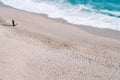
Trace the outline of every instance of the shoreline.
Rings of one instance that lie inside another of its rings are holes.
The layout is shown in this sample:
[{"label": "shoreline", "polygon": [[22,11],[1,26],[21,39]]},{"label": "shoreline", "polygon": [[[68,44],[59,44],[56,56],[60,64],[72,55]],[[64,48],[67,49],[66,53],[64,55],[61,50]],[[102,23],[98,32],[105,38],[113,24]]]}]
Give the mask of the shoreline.
[{"label": "shoreline", "polygon": [[105,28],[101,28],[89,26],[83,25],[79,25],[70,23],[65,20],[61,18],[51,18],[47,16],[49,15],[41,13],[36,13],[23,10],[19,9],[9,6],[5,5],[1,2],[0,1],[0,6],[2,6],[6,7],[11,8],[25,12],[33,14],[44,17],[45,18],[47,18],[58,22],[71,25],[79,29],[83,29],[82,30],[87,32],[91,34],[97,35],[103,37],[111,38],[115,39],[120,40],[120,36],[118,35],[120,35],[120,31],[116,30],[109,29]]},{"label": "shoreline", "polygon": [[[46,18],[51,19],[58,22],[71,25],[79,29],[82,29],[84,31],[88,32],[88,33],[100,36],[104,37],[111,38],[115,39],[120,40],[120,36],[118,35],[120,35],[120,31],[116,30],[109,29],[105,28],[101,28],[89,26],[83,25],[79,25],[70,23],[65,20],[61,18],[51,18],[47,16],[49,15],[41,13],[37,13],[25,11],[26,12],[31,13],[37,15],[42,16]],[[22,11],[24,11],[23,9]],[[15,7],[15,9],[16,9],[16,8]],[[115,35],[115,36],[114,37],[114,35]]]}]

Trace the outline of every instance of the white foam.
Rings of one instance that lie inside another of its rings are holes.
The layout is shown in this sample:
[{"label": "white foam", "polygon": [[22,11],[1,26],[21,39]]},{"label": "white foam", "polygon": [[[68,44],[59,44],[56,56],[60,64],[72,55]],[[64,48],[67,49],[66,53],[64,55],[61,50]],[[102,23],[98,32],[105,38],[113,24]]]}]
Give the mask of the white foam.
[{"label": "white foam", "polygon": [[[23,0],[25,1],[21,0],[0,0],[1,1],[7,5],[9,5],[16,8],[32,12],[41,13],[49,14],[48,15],[48,17],[55,18],[62,18],[64,19],[70,23],[81,25],[86,25],[96,27],[103,28],[107,28],[111,29],[118,30],[120,31],[120,18],[114,17],[108,15],[102,14],[93,10],[90,6],[86,6],[82,5],[72,6],[69,4],[65,4],[49,3],[41,1],[40,3],[34,2],[30,0]],[[114,14],[119,16],[119,12],[114,12]],[[105,12],[104,9],[103,12]]]}]

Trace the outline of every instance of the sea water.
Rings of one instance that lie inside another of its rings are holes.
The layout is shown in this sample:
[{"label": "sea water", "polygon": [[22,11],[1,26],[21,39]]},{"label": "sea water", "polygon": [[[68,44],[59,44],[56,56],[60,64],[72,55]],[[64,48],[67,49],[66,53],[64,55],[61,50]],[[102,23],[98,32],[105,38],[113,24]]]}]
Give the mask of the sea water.
[{"label": "sea water", "polygon": [[48,17],[53,18],[61,18],[65,20],[70,23],[80,25],[85,25],[93,27],[104,28],[112,29],[115,30],[119,30],[120,32],[120,0],[0,0],[2,2],[7,5],[20,9],[32,12],[39,13],[43,13],[48,15]]}]

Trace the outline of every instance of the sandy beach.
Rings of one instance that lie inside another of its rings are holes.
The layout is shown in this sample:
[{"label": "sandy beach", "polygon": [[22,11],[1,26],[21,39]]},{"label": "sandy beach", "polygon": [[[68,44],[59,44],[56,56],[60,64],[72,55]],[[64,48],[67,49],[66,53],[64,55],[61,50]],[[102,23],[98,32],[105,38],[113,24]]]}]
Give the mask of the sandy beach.
[{"label": "sandy beach", "polygon": [[[46,16],[15,9],[13,8],[7,7],[0,4],[0,38],[0,80],[120,80],[120,32],[118,31],[114,31],[106,29],[101,29],[84,26],[78,26],[70,24],[64,21],[53,19],[47,18]],[[14,27],[11,26],[11,21],[13,18],[18,25]]]}]

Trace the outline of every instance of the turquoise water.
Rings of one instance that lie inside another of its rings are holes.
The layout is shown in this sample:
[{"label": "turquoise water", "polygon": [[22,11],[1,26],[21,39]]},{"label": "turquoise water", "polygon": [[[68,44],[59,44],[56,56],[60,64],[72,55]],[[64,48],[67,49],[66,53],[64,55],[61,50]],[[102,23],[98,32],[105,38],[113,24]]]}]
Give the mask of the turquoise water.
[{"label": "turquoise water", "polygon": [[112,11],[120,11],[120,0],[69,0],[67,1],[74,5],[82,4],[87,5],[89,5],[93,7],[94,9],[99,10],[104,9]]},{"label": "turquoise water", "polygon": [[[81,5],[82,4],[87,6],[88,5],[92,7],[94,9],[98,11],[101,10],[115,11],[120,11],[120,0],[69,0],[67,1],[73,5]],[[105,13],[102,14],[107,14],[111,16],[120,17],[120,15],[117,16],[113,14],[103,12]],[[102,12],[101,11],[101,13],[102,13]]]},{"label": "turquoise water", "polygon": [[85,25],[95,27],[102,28],[106,28],[110,29],[119,30],[120,32],[120,0],[0,0],[1,1],[5,4],[16,8],[32,12],[39,13],[43,13],[48,15],[48,17],[55,18],[61,18],[65,20],[70,23],[80,25]]},{"label": "turquoise water", "polygon": [[69,0],[69,2],[75,5],[79,3],[78,2],[81,4],[90,5],[95,9],[99,10],[104,9],[112,11],[120,11],[120,0]]}]

